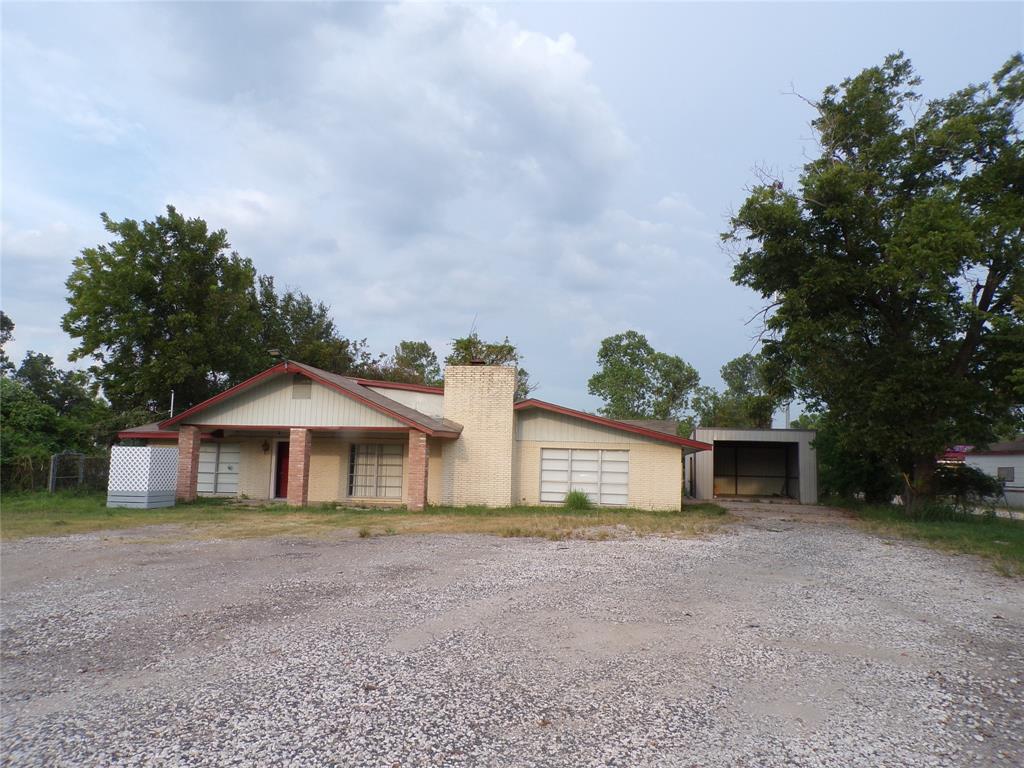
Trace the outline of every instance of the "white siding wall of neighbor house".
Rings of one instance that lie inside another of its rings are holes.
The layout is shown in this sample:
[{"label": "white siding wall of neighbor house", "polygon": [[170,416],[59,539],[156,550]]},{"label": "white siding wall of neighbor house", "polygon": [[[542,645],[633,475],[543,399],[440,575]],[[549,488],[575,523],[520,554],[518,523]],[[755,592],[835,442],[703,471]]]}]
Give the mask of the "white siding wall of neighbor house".
[{"label": "white siding wall of neighbor house", "polygon": [[442,394],[431,393],[381,387],[370,386],[369,389],[426,415],[436,418],[442,418],[444,398]]},{"label": "white siding wall of neighbor house", "polygon": [[400,421],[366,406],[319,383],[303,384],[309,379],[284,374],[257,385],[222,403],[216,404],[197,414],[188,422],[209,425],[270,426],[349,426],[404,427]]},{"label": "white siding wall of neighbor house", "polygon": [[965,463],[982,471],[994,477],[998,477],[1000,468],[1010,469],[1014,479],[1005,481],[1004,489],[1007,503],[1011,506],[1024,508],[1024,454],[972,454],[968,453],[965,459]]},{"label": "white siding wall of neighbor house", "polygon": [[[818,500],[816,451],[811,444],[817,433],[813,430],[777,429],[766,430],[760,429],[701,428],[693,432],[693,439],[707,443],[726,442],[755,443],[795,443],[798,447],[799,489],[799,502],[806,504],[815,504]],[[691,466],[694,474],[694,496],[701,501],[714,498],[714,451],[703,451],[686,458],[686,482],[689,489]]]}]

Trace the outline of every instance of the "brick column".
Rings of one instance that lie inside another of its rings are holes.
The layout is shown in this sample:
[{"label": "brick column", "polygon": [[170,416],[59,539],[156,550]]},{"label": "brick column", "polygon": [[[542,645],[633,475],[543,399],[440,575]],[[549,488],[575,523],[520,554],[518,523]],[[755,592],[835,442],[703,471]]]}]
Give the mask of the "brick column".
[{"label": "brick column", "polygon": [[288,485],[287,504],[294,506],[305,506],[308,502],[308,491],[309,465],[311,442],[311,430],[300,428],[291,428],[289,438]]},{"label": "brick column", "polygon": [[179,427],[178,446],[178,465],[176,487],[176,499],[187,502],[194,501],[197,497],[198,468],[199,462],[200,432],[198,427],[185,425]]},{"label": "brick column", "polygon": [[415,430],[409,430],[408,470],[406,496],[406,506],[409,511],[421,511],[425,508],[427,501],[427,494],[429,455],[429,448],[426,434]]}]

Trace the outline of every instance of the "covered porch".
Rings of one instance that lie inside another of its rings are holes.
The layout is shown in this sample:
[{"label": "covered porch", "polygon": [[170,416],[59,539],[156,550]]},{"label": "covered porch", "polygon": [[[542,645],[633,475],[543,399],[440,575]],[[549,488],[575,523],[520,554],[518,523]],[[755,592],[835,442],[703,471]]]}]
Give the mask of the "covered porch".
[{"label": "covered porch", "polygon": [[283,501],[294,506],[330,502],[343,502],[361,505],[406,506],[411,510],[421,510],[440,495],[441,438],[429,437],[424,431],[405,427],[252,427],[182,424],[178,430],[178,472],[177,499],[189,501],[201,496],[227,496]]}]

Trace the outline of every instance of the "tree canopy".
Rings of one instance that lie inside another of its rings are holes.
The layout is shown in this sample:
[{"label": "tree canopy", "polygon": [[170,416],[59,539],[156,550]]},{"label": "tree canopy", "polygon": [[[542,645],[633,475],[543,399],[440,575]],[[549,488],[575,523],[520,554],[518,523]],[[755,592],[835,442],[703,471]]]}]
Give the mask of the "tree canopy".
[{"label": "tree canopy", "polygon": [[67,281],[69,310],[63,317],[63,329],[79,342],[70,359],[93,358],[93,370],[107,398],[118,410],[144,405],[155,411],[166,408],[172,387],[181,406],[195,404],[245,377],[257,367],[252,340],[260,333],[260,318],[253,288],[255,273],[252,262],[231,251],[225,230],[210,231],[202,219],[187,219],[171,206],[153,221],[114,220],[104,213],[101,218],[113,241],[85,249],[74,261],[74,269]]},{"label": "tree canopy", "polygon": [[415,341],[403,340],[394,348],[394,352],[390,360],[385,363],[384,377],[390,380],[434,386],[440,386],[442,382],[442,374],[436,354],[427,341]]},{"label": "tree canopy", "polygon": [[816,113],[812,125],[821,152],[804,166],[795,188],[768,176],[752,189],[724,237],[738,247],[733,281],[756,290],[766,300],[764,353],[777,373],[776,384],[793,389],[814,408],[825,410],[845,441],[871,457],[891,476],[903,475],[908,499],[931,494],[936,455],[953,442],[986,443],[1007,423],[1021,424],[1021,351],[1024,347],[1024,322],[1013,301],[1024,293],[1024,157],[1016,115],[1024,99],[1024,57],[1016,54],[987,84],[969,86],[946,97],[925,102],[915,90],[920,82],[904,55],[897,54],[826,91],[812,105]]},{"label": "tree canopy", "polygon": [[490,365],[504,365],[515,366],[517,370],[517,380],[515,394],[515,400],[526,399],[536,386],[530,382],[528,372],[521,365],[522,357],[515,346],[509,340],[507,336],[501,342],[488,342],[481,339],[475,330],[467,336],[453,339],[451,343],[452,350],[445,358],[445,365],[467,365],[478,361]]},{"label": "tree canopy", "polygon": [[588,381],[588,391],[602,399],[605,403],[598,411],[606,417],[616,419],[662,419],[679,418],[687,408],[691,394],[699,383],[699,376],[696,370],[679,357],[654,350],[643,334],[630,330],[606,338],[601,342],[597,357],[599,369]]},{"label": "tree canopy", "polygon": [[726,385],[725,391],[719,392],[708,386],[696,387],[693,397],[694,420],[697,425],[711,427],[770,428],[774,413],[780,404],[780,398],[772,392],[765,361],[761,356],[747,353],[728,362],[719,370]]}]

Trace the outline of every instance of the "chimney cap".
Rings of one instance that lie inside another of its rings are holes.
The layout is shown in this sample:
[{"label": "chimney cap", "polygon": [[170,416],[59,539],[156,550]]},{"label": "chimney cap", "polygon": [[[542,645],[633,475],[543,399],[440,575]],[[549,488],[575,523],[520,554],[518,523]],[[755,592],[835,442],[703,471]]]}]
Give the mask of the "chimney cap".
[{"label": "chimney cap", "polygon": [[484,359],[476,357],[471,359],[470,365],[475,366],[482,366],[486,364],[486,362]]}]

